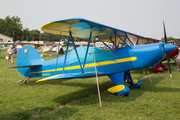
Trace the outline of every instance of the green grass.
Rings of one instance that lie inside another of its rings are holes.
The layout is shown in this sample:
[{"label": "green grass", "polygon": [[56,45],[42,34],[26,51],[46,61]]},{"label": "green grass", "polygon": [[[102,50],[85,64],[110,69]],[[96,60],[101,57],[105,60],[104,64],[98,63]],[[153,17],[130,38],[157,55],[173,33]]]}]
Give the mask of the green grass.
[{"label": "green grass", "polygon": [[[72,119],[77,120],[82,119],[108,119],[112,120],[117,119],[150,119],[148,120],[157,119],[180,119],[180,72],[176,71],[174,62],[171,60],[173,78],[171,79],[169,76],[169,72],[165,71],[162,73],[155,74],[151,76],[152,84],[148,78],[142,79],[142,87],[139,89],[132,89],[128,97],[123,97],[117,96],[107,92],[106,90],[110,87],[114,86],[111,80],[106,76],[99,77],[99,81],[101,94],[102,104],[102,108],[99,107],[99,102],[97,93],[96,78],[89,78],[73,79],[61,81],[45,83],[40,83],[38,84],[34,82],[42,78],[33,78],[29,80],[26,84],[19,82],[15,82],[25,78],[19,73],[17,69],[6,69],[6,68],[16,64],[8,64],[4,57],[5,57],[6,50],[2,51],[3,58],[0,58],[0,119],[6,120],[16,120],[29,119],[33,120],[40,119],[54,119],[52,120],[61,119]],[[143,74],[142,69],[131,71],[132,77],[140,79],[148,74]],[[58,57],[55,55],[49,56],[45,54],[44,59],[47,60]],[[16,58],[13,59],[16,61]]]}]

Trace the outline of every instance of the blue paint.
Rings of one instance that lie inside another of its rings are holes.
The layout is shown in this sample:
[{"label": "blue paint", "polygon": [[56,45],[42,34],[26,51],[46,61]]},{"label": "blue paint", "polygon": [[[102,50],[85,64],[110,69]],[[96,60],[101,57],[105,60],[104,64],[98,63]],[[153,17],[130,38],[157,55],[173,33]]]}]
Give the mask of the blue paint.
[{"label": "blue paint", "polygon": [[[94,67],[94,62],[93,58],[96,57],[97,67],[97,75],[108,75],[110,78],[116,85],[123,84],[125,79],[128,79],[128,83],[134,87],[138,87],[143,84],[138,80],[138,82],[134,84],[129,71],[140,68],[144,69],[149,66],[151,66],[161,61],[164,57],[166,53],[176,48],[176,46],[162,43],[134,46],[129,46],[124,39],[125,35],[130,35],[134,37],[138,37],[137,43],[141,39],[146,39],[146,38],[138,35],[121,30],[80,18],[74,18],[70,19],[52,22],[53,23],[64,23],[69,25],[64,26],[65,33],[70,31],[70,36],[68,40],[66,54],[57,59],[50,60],[48,61],[44,61],[39,54],[33,47],[29,46],[24,46],[20,51],[17,60],[17,66],[13,68],[18,68],[18,70],[21,74],[27,77],[52,77],[45,80],[49,80],[65,79],[81,77],[90,77],[96,75]],[[94,53],[92,47],[89,48],[90,38],[98,36],[101,35],[101,40],[110,39],[112,43],[111,37],[115,39],[114,45],[115,47],[114,53],[113,51],[107,51],[100,48],[94,48]],[[74,46],[74,42],[71,33],[81,36],[85,38],[89,36],[85,35],[90,33],[90,35],[88,43],[88,47],[83,48],[82,46],[74,50],[68,53],[67,50],[68,50],[70,38],[71,37]],[[118,36],[128,47],[118,49],[116,42],[116,36]],[[129,88],[125,84],[125,88],[121,91],[116,93],[121,95],[130,92]],[[130,58],[132,57],[137,59],[130,61],[125,61],[117,63],[116,61]],[[93,26],[93,35],[97,35],[92,37],[91,31]],[[71,31],[69,28],[81,28],[77,29]],[[88,65],[82,69],[82,65]],[[26,53],[24,52],[25,48],[28,52]],[[101,61],[102,65],[97,64]],[[128,37],[128,36],[125,37],[131,42]],[[50,28],[49,28],[49,30],[55,30]],[[86,34],[82,32],[84,30]],[[20,67],[26,67],[24,68],[19,68]],[[57,74],[57,76],[53,75]]]},{"label": "blue paint", "polygon": [[[159,62],[165,56],[165,52],[162,49],[163,43],[159,43],[157,44],[153,44],[134,46],[133,46],[131,50],[129,47],[118,49],[114,52],[110,51],[106,51],[100,48],[93,48],[95,49],[96,61],[98,62],[113,61],[116,59],[120,59],[132,57],[137,57],[137,60],[133,61],[118,63],[106,65],[103,65],[97,66],[98,75],[104,75],[123,72],[124,71],[129,71],[134,69],[141,68],[143,69],[154,64],[155,63]],[[25,68],[18,68],[22,75],[27,76],[28,76],[28,72],[27,72],[30,68],[31,77],[48,77],[48,76],[43,76],[42,74],[50,73],[50,76],[55,75],[56,63],[56,59],[51,60],[47,61],[44,61],[39,54],[33,47],[29,46],[24,46],[21,50],[17,60],[17,66],[27,66],[28,64],[25,56],[24,49],[26,49],[30,52],[27,53],[28,59],[30,65],[41,65],[41,67]],[[66,58],[65,55],[64,55],[59,58],[58,59],[57,69],[65,67],[79,66],[79,63],[76,55],[74,50],[68,53]],[[81,64],[85,63],[84,62],[84,58],[86,53],[87,46],[84,50],[84,47],[81,46],[77,48],[77,50]],[[92,51],[92,47],[89,47],[89,53],[91,54],[87,54],[87,57],[86,64],[94,63],[93,60],[94,55]],[[64,74],[81,73],[82,73],[81,69],[74,69],[70,70],[64,70]],[[95,67],[90,67],[88,68],[84,68],[84,73],[92,72],[95,73],[94,68]],[[39,73],[33,73],[40,71],[53,70],[54,68],[54,71],[45,72]],[[63,74],[63,70],[59,71],[58,69],[56,74]],[[84,74],[77,74],[80,75],[76,77],[84,77]],[[89,76],[93,76],[96,74],[89,74]]]},{"label": "blue paint", "polygon": [[122,73],[111,74],[107,76],[112,80],[112,82],[116,85],[123,85],[124,84],[124,80],[125,76],[124,78],[124,72],[120,72]]},{"label": "blue paint", "polygon": [[130,90],[128,86],[124,85],[125,87],[122,91],[116,92],[116,94],[123,95],[130,92]]}]

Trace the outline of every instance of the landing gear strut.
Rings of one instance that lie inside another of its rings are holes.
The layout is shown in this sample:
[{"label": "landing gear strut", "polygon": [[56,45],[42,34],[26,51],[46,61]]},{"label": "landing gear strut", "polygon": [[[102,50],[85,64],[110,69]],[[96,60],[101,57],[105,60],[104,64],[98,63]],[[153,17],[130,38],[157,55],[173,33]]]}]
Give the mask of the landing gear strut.
[{"label": "landing gear strut", "polygon": [[31,77],[27,78],[21,81],[21,82],[26,83],[26,80],[27,82],[30,78]]}]

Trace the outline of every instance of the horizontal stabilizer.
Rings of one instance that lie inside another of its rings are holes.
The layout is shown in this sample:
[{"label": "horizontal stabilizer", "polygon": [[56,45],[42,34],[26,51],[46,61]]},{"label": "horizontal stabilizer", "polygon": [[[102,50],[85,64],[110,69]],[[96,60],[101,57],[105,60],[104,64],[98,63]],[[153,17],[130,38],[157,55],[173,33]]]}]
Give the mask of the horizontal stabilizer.
[{"label": "horizontal stabilizer", "polygon": [[[96,75],[96,73],[94,72],[89,72],[87,73],[79,73],[65,74],[60,74],[49,77],[44,78],[40,80],[36,81],[36,83],[44,82],[48,82],[57,81],[60,79],[68,79],[82,77],[91,77]],[[103,72],[98,72],[98,75],[103,75]]]},{"label": "horizontal stabilizer", "polygon": [[28,65],[26,66],[15,66],[9,67],[6,69],[15,68],[23,68],[34,67],[38,67],[43,65]]}]

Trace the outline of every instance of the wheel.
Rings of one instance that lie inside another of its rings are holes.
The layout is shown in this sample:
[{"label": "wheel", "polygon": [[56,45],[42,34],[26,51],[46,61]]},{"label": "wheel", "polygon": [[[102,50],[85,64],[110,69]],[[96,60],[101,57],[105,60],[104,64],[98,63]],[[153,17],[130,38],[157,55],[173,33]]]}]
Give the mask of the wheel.
[{"label": "wheel", "polygon": [[126,93],[122,95],[120,95],[116,93],[113,94],[119,96],[124,97],[128,97],[128,94],[130,93]]},{"label": "wheel", "polygon": [[141,86],[137,87],[136,88],[136,89],[140,89]]},{"label": "wheel", "polygon": [[128,97],[128,94],[130,93],[125,93],[125,94],[121,96],[123,97]]},{"label": "wheel", "polygon": [[127,86],[131,89],[134,87],[131,86]]}]

